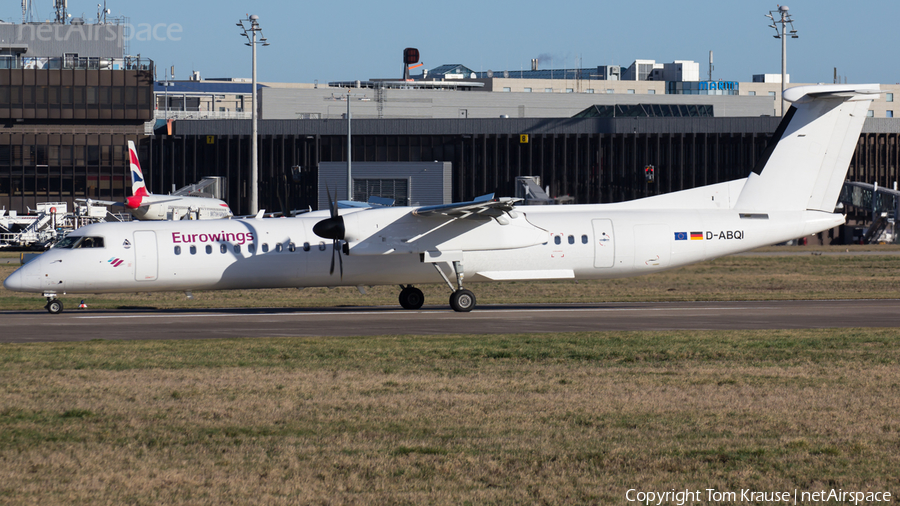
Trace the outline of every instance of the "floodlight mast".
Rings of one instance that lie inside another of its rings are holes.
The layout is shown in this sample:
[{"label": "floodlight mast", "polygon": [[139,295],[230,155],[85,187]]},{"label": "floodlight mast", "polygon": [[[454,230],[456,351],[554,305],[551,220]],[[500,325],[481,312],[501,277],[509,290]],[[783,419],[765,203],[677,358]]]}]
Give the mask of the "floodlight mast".
[{"label": "floodlight mast", "polygon": [[[252,47],[252,82],[251,115],[252,124],[251,143],[251,166],[249,214],[257,214],[258,210],[258,149],[257,108],[257,67],[256,46],[261,43],[264,47],[269,45],[258,22],[259,16],[250,14],[247,19],[240,20],[236,25],[242,28],[242,35],[246,37],[248,42],[244,44]],[[260,35],[257,40],[257,31]]]},{"label": "floodlight mast", "polygon": [[350,107],[351,95],[351,91],[348,87],[347,98],[347,173],[347,189],[348,200],[353,201],[353,184],[351,166],[352,151],[351,134],[351,112]]},{"label": "floodlight mast", "polygon": [[351,114],[351,99],[355,96],[366,96],[363,94],[352,94],[352,88],[348,86],[346,95],[341,95],[340,98],[347,100],[347,110],[346,114],[347,124],[347,200],[353,201],[354,197],[352,171],[352,159]]},{"label": "floodlight mast", "polygon": [[[768,26],[776,30],[775,38],[780,38],[782,43],[782,61],[781,84],[781,114],[783,117],[785,113],[784,106],[784,91],[786,87],[786,40],[789,35],[792,38],[798,38],[797,32],[792,25],[793,21],[789,13],[789,7],[779,4],[777,10],[770,11],[766,16],[772,20],[773,24]],[[786,24],[790,24],[791,28],[790,32],[786,31]],[[776,24],[781,23],[781,30],[780,33]],[[775,19],[776,15],[780,19]]]}]

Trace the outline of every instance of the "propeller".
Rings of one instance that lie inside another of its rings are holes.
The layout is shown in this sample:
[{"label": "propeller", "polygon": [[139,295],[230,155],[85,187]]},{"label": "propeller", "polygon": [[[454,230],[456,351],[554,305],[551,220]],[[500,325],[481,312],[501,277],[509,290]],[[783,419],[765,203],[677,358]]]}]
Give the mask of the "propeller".
[{"label": "propeller", "polygon": [[325,219],[320,221],[313,226],[313,232],[320,237],[333,240],[333,249],[330,270],[330,274],[333,274],[335,266],[335,253],[339,254],[338,255],[341,279],[343,275],[343,270],[342,259],[340,253],[340,242],[345,238],[345,230],[343,217],[339,216],[338,209],[338,204],[336,200],[332,200],[327,184],[326,191],[329,202],[330,218]]}]

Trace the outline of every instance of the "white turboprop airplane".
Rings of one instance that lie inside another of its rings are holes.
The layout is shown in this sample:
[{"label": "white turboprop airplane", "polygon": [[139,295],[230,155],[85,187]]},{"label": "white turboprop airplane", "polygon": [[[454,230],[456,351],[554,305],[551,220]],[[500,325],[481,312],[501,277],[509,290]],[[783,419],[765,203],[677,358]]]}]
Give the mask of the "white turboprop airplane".
[{"label": "white turboprop airplane", "polygon": [[123,202],[91,200],[92,204],[123,206],[129,210],[133,216],[139,220],[167,220],[188,218],[205,219],[217,219],[233,217],[233,213],[225,202],[219,199],[189,195],[188,193],[202,189],[202,185],[198,184],[186,186],[169,195],[153,195],[146,188],[138,157],[133,141],[128,141],[128,147],[132,185],[132,195]]},{"label": "white turboprop airplane", "polygon": [[[400,304],[410,310],[423,306],[423,293],[412,285],[444,282],[451,287],[450,306],[457,311],[470,311],[476,304],[475,296],[462,282],[614,278],[652,273],[817,233],[844,223],[844,216],[833,212],[871,100],[880,92],[877,85],[827,85],[791,88],[784,95],[792,103],[756,169],[747,178],[622,203],[560,206],[515,206],[516,200],[482,198],[466,203],[419,207],[387,207],[318,211],[292,218],[95,224],[78,229],[54,247],[13,273],[3,282],[6,289],[44,294],[51,314],[63,310],[58,294],[326,286],[401,285]],[[335,253],[340,261],[340,274],[335,273]]]}]

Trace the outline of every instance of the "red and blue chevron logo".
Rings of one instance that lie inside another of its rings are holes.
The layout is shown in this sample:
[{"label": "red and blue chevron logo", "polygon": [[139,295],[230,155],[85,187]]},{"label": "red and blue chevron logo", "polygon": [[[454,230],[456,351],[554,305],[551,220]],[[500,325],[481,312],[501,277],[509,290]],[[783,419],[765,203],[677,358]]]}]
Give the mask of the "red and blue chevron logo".
[{"label": "red and blue chevron logo", "polygon": [[117,267],[121,265],[124,261],[125,260],[121,259],[113,257],[107,261],[114,267]]}]

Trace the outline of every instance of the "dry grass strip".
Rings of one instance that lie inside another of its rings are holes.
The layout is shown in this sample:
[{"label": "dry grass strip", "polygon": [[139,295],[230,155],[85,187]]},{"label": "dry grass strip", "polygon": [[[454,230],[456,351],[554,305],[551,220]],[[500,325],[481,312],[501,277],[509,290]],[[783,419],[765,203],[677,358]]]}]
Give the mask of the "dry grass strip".
[{"label": "dry grass strip", "polygon": [[900,492],[900,339],[900,330],[839,330],[652,333],[632,332],[545,335],[280,339],[78,343],[0,346],[0,503],[7,504],[622,504],[627,488],[664,491],[672,489],[777,490],[833,488]]}]

